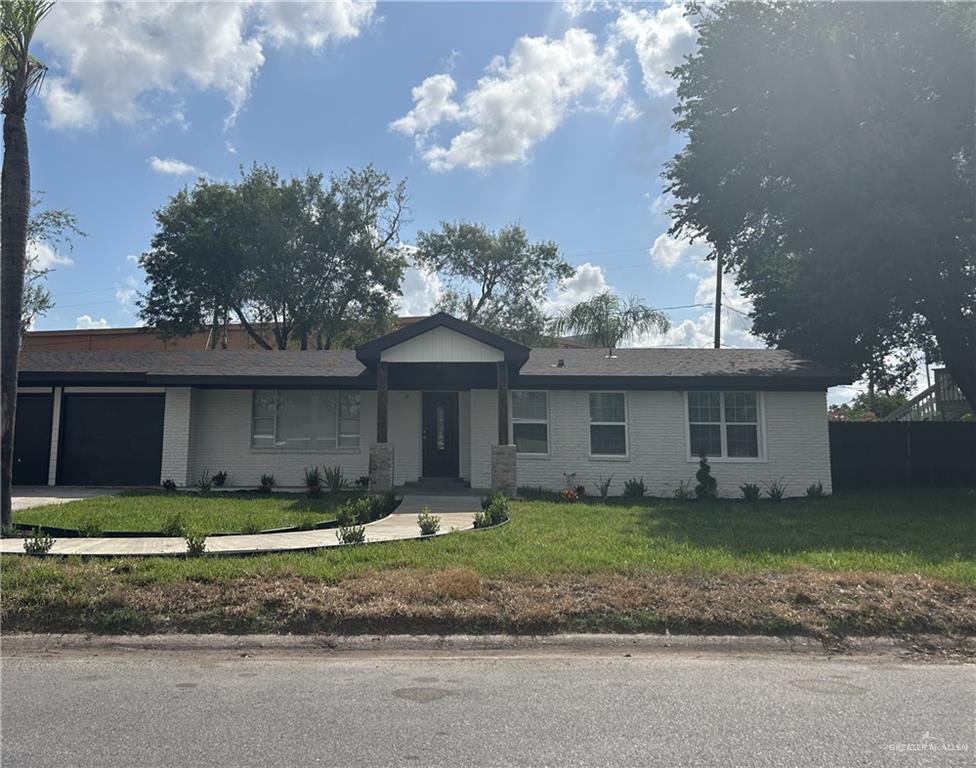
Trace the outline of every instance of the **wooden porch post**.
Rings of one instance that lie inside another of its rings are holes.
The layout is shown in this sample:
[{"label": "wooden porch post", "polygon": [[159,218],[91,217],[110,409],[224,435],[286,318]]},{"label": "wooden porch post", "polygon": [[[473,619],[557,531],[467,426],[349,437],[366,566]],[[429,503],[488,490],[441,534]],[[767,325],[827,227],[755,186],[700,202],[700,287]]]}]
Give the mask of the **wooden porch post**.
[{"label": "wooden porch post", "polygon": [[377,365],[377,394],[376,405],[377,409],[376,420],[376,442],[379,444],[388,443],[388,363],[380,361]]},{"label": "wooden porch post", "polygon": [[509,381],[507,364],[504,360],[497,363],[496,373],[498,401],[498,445],[509,445],[509,416],[508,412],[509,390]]}]

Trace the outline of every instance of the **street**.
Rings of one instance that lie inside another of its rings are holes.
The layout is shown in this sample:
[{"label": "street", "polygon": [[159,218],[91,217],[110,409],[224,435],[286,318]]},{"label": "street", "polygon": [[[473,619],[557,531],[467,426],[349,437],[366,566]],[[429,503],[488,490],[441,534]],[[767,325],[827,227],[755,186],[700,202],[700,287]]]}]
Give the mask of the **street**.
[{"label": "street", "polygon": [[752,655],[618,652],[334,653],[152,651],[109,651],[5,656],[2,665],[2,760],[3,768],[189,766],[595,766],[964,766],[975,760],[976,670],[971,666],[905,662],[894,659],[825,659],[812,655]]}]

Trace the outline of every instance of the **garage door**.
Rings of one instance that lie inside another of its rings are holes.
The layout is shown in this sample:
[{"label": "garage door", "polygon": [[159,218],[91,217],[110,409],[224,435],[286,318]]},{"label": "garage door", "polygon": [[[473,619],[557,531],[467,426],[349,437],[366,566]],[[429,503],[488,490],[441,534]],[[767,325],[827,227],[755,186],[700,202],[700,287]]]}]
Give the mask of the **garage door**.
[{"label": "garage door", "polygon": [[75,394],[65,394],[62,402],[58,472],[58,483],[64,485],[156,485],[160,484],[164,408],[165,396],[161,394]]},{"label": "garage door", "polygon": [[12,481],[14,485],[47,485],[50,455],[53,397],[51,393],[31,394],[17,394]]}]

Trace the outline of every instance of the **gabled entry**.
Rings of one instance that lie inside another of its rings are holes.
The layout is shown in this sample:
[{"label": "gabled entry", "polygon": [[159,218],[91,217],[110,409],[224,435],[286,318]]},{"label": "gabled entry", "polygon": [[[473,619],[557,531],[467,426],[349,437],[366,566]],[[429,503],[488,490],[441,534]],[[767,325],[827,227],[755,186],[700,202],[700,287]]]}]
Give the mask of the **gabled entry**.
[{"label": "gabled entry", "polygon": [[456,478],[459,474],[459,425],[458,392],[424,392],[422,398],[422,473],[424,477],[445,477]]}]

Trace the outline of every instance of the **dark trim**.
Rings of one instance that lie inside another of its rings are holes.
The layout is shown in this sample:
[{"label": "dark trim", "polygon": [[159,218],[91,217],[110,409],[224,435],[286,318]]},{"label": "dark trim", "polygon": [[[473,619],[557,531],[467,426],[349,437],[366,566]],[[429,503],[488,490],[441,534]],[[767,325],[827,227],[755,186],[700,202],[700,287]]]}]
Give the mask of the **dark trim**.
[{"label": "dark trim", "polygon": [[602,376],[529,376],[517,375],[510,383],[511,389],[584,390],[611,389],[625,390],[684,391],[735,390],[744,391],[823,391],[832,386],[849,383],[835,378],[756,376],[678,377]]},{"label": "dark trim", "polygon": [[444,327],[502,351],[506,362],[520,366],[528,360],[530,351],[528,347],[443,312],[440,312],[429,317],[359,346],[356,350],[356,357],[364,364],[371,367],[379,361],[382,351],[428,332],[439,327]]},{"label": "dark trim", "polygon": [[504,446],[509,444],[509,371],[505,362],[500,362],[496,364],[497,382],[496,386],[497,394],[497,412],[498,445]]}]

